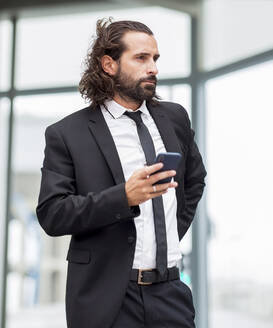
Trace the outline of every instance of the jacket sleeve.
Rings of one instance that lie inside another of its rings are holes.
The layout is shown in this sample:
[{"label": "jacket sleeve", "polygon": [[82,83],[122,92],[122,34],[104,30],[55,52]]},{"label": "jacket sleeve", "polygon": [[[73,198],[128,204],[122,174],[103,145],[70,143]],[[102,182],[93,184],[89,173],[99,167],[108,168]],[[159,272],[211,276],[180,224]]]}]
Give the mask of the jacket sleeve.
[{"label": "jacket sleeve", "polygon": [[46,144],[44,161],[41,169],[42,175],[38,205],[36,209],[36,213],[40,224],[47,234],[51,236],[74,235],[88,233],[111,224],[121,222],[122,219],[135,217],[140,214],[139,206],[129,207],[125,191],[125,183],[118,184],[99,192],[94,192],[90,191],[87,195],[78,195],[76,189],[76,184],[72,159],[70,154],[61,135],[54,126],[49,126],[45,132]]},{"label": "jacket sleeve", "polygon": [[199,200],[201,199],[205,185],[205,177],[207,173],[204,166],[201,155],[199,151],[196,143],[194,139],[195,133],[191,127],[191,124],[187,112],[186,115],[186,119],[190,135],[187,154],[185,171],[184,180],[184,189],[185,205],[184,210],[182,214],[182,229],[179,233],[180,240],[184,236],[191,224],[193,220]]}]

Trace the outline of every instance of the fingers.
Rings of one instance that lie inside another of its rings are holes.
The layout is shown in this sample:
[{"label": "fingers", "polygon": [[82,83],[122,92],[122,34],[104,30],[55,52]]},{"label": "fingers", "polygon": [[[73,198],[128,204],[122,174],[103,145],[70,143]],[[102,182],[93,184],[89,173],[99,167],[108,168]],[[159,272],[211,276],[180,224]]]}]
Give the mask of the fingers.
[{"label": "fingers", "polygon": [[175,187],[179,186],[177,182],[171,182],[173,183],[168,183],[155,185],[151,187],[151,192],[149,194],[147,199],[151,199],[162,195],[166,193],[168,190],[168,188]]},{"label": "fingers", "polygon": [[178,187],[178,183],[174,181],[174,182],[167,183],[154,185],[155,186],[151,186],[150,193],[156,194],[157,193],[163,192],[168,190],[168,188]]},{"label": "fingers", "polygon": [[126,195],[130,206],[134,205],[138,205],[152,198],[158,197],[167,192],[169,188],[177,187],[178,183],[174,181],[162,184],[156,184],[159,180],[174,176],[177,172],[175,170],[171,170],[155,173],[163,167],[163,163],[157,163],[150,166],[147,166],[141,169],[136,170],[125,184]]},{"label": "fingers", "polygon": [[169,178],[167,177],[172,177],[176,175],[176,171],[174,170],[168,170],[170,171],[165,171],[157,173],[149,177],[148,182],[149,180],[149,184],[154,184],[158,181],[162,179]]},{"label": "fingers", "polygon": [[[174,170],[170,170],[157,173],[159,174],[154,173],[156,172],[163,167],[163,163],[158,163],[148,166],[146,166],[142,169],[138,170],[138,174],[140,178],[145,179],[149,178],[149,176],[151,180],[149,181],[153,184],[160,180],[165,178],[174,176],[176,173],[176,171]],[[150,175],[151,175],[153,176],[150,177]]]},{"label": "fingers", "polygon": [[163,167],[163,163],[158,163],[148,166],[146,166],[142,169],[139,170],[139,174],[141,178],[145,179],[153,173],[157,171]]}]

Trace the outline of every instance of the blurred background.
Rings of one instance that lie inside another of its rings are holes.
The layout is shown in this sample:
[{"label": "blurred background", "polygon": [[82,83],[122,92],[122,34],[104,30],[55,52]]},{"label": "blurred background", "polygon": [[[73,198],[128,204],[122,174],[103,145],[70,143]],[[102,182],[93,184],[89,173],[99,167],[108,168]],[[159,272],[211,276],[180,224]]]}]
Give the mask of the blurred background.
[{"label": "blurred background", "polygon": [[110,0],[73,1],[69,0],[1,0],[0,5],[0,241],[0,308],[1,328],[66,328],[64,299],[67,263],[66,258],[69,236],[52,238],[46,235],[38,225],[35,210],[37,204],[45,142],[44,131],[48,125],[75,111],[87,106],[77,91],[84,59],[95,31],[96,19],[112,16],[116,20],[126,19],[142,21],[151,28],[157,40],[161,56],[158,62],[159,75],[158,92],[162,99],[180,103],[188,110],[200,149],[208,171],[206,191],[198,207],[194,223],[180,244],[184,260],[180,263],[181,278],[192,288],[196,310],[197,328],[273,328],[273,205],[273,146],[273,0],[144,0],[140,1]]}]

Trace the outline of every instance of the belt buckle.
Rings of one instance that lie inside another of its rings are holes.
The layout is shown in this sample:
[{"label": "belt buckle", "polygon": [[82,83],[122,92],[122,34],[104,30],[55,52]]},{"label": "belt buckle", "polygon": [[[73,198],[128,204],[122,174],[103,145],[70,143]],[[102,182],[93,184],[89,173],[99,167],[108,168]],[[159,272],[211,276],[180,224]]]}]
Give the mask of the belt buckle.
[{"label": "belt buckle", "polygon": [[141,280],[143,277],[142,273],[146,271],[151,271],[154,269],[138,269],[138,279],[137,283],[140,285],[150,285],[153,283],[151,282],[144,282]]}]

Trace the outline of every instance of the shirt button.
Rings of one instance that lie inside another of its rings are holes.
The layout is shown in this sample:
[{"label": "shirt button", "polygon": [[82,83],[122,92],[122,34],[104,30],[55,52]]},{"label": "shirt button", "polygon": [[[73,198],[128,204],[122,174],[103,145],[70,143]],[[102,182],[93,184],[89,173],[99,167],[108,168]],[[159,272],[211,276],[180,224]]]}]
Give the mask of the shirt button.
[{"label": "shirt button", "polygon": [[114,216],[118,219],[122,218],[121,217],[121,215],[119,213]]},{"label": "shirt button", "polygon": [[129,236],[128,239],[128,243],[133,243],[135,239],[133,236]]}]

